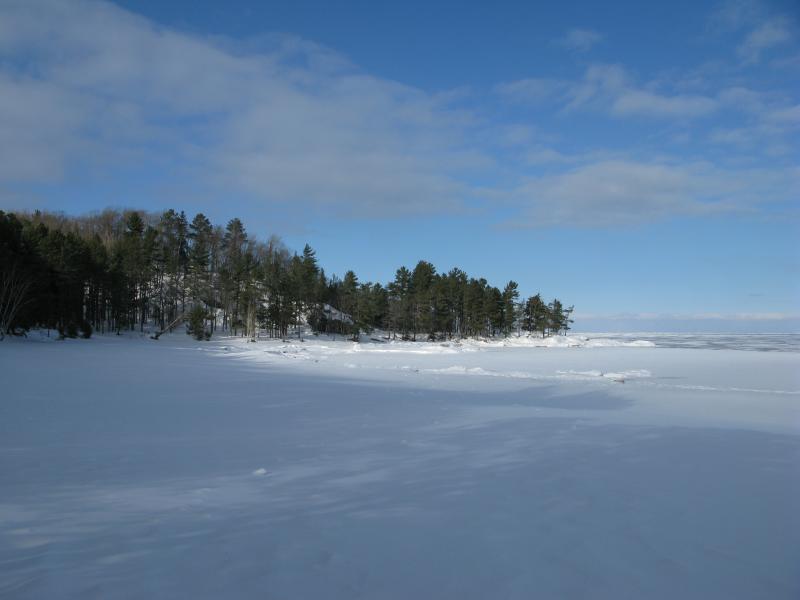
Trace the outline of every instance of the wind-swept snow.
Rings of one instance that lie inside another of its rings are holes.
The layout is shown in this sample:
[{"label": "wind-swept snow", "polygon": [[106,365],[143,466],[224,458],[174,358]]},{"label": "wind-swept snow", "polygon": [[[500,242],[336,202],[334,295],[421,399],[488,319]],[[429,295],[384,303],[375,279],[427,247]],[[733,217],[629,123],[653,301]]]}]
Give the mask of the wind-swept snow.
[{"label": "wind-swept snow", "polygon": [[568,337],[540,348],[534,339],[456,343],[373,342],[364,344],[316,338],[250,343],[234,337],[203,343],[176,334],[159,340],[103,338],[54,343],[11,340],[0,345],[0,597],[19,598],[219,598],[799,598],[800,530],[796,507],[800,504],[800,390],[798,353],[651,347],[647,340]]}]

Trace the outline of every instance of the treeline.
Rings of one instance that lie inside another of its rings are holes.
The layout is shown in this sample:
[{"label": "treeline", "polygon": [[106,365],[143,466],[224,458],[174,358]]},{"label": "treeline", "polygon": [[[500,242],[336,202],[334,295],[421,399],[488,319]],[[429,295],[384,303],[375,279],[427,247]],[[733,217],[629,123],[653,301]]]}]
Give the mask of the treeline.
[{"label": "treeline", "polygon": [[517,283],[511,281],[501,290],[458,269],[439,274],[431,263],[422,260],[411,270],[402,266],[388,285],[360,281],[353,271],[329,278],[319,265],[314,250],[307,245],[301,254],[292,253],[274,236],[264,243],[248,235],[240,219],[231,219],[224,228],[213,224],[201,213],[189,221],[184,214],[169,210],[158,216],[140,211],[108,211],[78,218],[38,212],[30,214],[0,213],[0,336],[39,327],[57,330],[62,337],[90,336],[93,331],[110,332],[150,328],[162,333],[184,323],[197,338],[207,338],[217,330],[253,337],[260,333],[284,339],[306,322],[316,332],[347,335],[357,340],[360,334],[380,328],[392,336],[410,340],[503,335],[525,331],[547,335],[565,332],[570,328],[572,307],[566,308],[557,299],[547,303],[538,295],[520,300]]}]

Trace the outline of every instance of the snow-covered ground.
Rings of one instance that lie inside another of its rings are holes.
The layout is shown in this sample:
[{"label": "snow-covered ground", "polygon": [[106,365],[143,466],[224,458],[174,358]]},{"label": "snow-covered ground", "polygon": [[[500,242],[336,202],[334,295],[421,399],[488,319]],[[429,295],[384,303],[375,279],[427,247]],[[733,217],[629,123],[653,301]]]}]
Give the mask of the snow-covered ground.
[{"label": "snow-covered ground", "polygon": [[797,351],[769,352],[695,343],[666,346],[632,337],[533,339],[464,343],[352,342],[317,338],[250,343],[234,337],[198,342],[178,333],[161,339],[102,337],[61,342],[6,340],[0,350],[0,598],[714,598],[800,598],[800,355]]}]

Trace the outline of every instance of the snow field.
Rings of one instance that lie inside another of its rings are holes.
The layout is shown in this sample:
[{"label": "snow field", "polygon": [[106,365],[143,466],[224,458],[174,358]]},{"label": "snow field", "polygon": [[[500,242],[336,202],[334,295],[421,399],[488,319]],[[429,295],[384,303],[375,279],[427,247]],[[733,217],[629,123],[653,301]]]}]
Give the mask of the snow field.
[{"label": "snow field", "polygon": [[0,375],[5,383],[0,406],[0,598],[268,597],[273,598],[795,598],[799,596],[800,526],[798,355],[635,346],[539,348],[480,344],[363,344],[327,340],[248,342],[230,337],[202,344],[177,334],[159,340],[102,338],[48,344],[0,343]]}]

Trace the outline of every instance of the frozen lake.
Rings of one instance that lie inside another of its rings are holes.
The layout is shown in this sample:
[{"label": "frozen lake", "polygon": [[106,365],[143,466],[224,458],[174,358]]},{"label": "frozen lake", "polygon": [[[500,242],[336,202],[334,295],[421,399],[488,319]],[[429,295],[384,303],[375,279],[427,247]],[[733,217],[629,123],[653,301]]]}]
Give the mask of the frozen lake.
[{"label": "frozen lake", "polygon": [[0,344],[0,597],[17,598],[658,598],[800,598],[800,355],[795,347],[765,352],[764,339],[718,345],[689,336],[665,340],[604,335],[575,347],[531,347],[523,343],[365,344],[325,340],[248,342],[229,338],[203,343],[178,334],[155,340],[104,338],[57,343],[13,340]]}]

